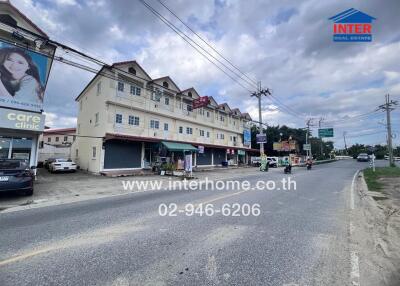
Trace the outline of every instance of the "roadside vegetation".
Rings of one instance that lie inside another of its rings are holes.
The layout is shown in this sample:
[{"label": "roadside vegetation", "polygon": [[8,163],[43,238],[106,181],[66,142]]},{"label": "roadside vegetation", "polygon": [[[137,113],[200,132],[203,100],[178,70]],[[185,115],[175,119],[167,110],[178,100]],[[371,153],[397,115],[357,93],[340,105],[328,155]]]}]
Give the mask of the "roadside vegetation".
[{"label": "roadside vegetation", "polygon": [[398,167],[378,167],[374,173],[372,168],[370,168],[364,169],[363,173],[364,173],[365,180],[370,191],[380,191],[383,187],[383,183],[379,181],[380,178],[387,177],[400,177],[400,168]]}]

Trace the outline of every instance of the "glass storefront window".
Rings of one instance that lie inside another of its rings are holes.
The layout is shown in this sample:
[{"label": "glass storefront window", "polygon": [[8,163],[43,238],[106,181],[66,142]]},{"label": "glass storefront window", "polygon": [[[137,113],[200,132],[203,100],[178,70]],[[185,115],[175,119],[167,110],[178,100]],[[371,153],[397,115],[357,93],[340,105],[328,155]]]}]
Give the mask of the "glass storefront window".
[{"label": "glass storefront window", "polygon": [[9,154],[11,142],[12,138],[0,137],[0,159],[7,159],[9,156]]},{"label": "glass storefront window", "polygon": [[[13,138],[7,137],[0,137],[0,158],[3,159],[11,158],[12,159],[24,159],[29,160],[30,158],[31,151],[32,145],[32,138],[14,137]],[[11,148],[11,153],[10,151]]]}]

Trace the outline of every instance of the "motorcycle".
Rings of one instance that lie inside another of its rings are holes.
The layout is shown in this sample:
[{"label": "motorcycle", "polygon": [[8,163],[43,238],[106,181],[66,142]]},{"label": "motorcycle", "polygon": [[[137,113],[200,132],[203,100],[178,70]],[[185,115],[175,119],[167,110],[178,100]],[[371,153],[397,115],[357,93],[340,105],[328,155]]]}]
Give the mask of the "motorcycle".
[{"label": "motorcycle", "polygon": [[286,174],[291,174],[291,169],[292,169],[291,165],[287,165],[286,167],[285,165],[284,172]]},{"label": "motorcycle", "polygon": [[311,170],[312,166],[312,162],[307,162],[306,164],[307,170]]}]

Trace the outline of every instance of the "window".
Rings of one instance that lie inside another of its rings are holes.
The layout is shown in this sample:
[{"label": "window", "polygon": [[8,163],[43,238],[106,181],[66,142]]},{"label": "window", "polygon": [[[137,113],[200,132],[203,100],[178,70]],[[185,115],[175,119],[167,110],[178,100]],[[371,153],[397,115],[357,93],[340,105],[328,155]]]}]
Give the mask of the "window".
[{"label": "window", "polygon": [[55,140],[57,142],[59,142],[59,137],[56,137]]},{"label": "window", "polygon": [[92,147],[92,158],[96,158],[96,147]]},{"label": "window", "polygon": [[189,112],[193,111],[192,106],[193,105],[188,104],[187,107],[187,111],[191,111]]},{"label": "window", "polygon": [[74,142],[76,138],[76,137],[74,134],[73,139]]},{"label": "window", "polygon": [[150,123],[150,128],[155,129],[159,129],[159,121],[157,120],[151,120]]},{"label": "window", "polygon": [[169,98],[167,97],[165,97],[165,105],[169,105]]},{"label": "window", "polygon": [[205,136],[205,131],[203,130],[199,130],[199,134],[202,138],[203,137]]},{"label": "window", "polygon": [[222,115],[220,115],[220,121],[223,122],[225,121],[225,117]]},{"label": "window", "polygon": [[122,82],[118,82],[118,91],[119,91],[123,92],[124,90],[124,83]]},{"label": "window", "polygon": [[97,94],[98,96],[101,92],[101,82],[98,82],[97,85]]},{"label": "window", "polygon": [[162,87],[169,88],[169,86],[168,82],[164,81],[162,85],[164,86]]},{"label": "window", "polygon": [[79,150],[77,148],[75,151],[75,156],[77,159],[79,152]]},{"label": "window", "polygon": [[51,142],[51,137],[48,137],[47,142]]},{"label": "window", "polygon": [[141,88],[137,87],[136,88],[136,95],[139,96],[141,95]]},{"label": "window", "polygon": [[131,125],[139,126],[139,117],[135,116],[129,116],[128,120],[128,124]]},{"label": "window", "polygon": [[168,126],[169,128],[168,124],[169,123],[164,123],[164,131],[168,131]]},{"label": "window", "polygon": [[99,122],[99,113],[96,113],[95,116],[95,124],[98,124]]},{"label": "window", "polygon": [[206,114],[207,116],[208,119],[210,116],[210,112],[208,110]]},{"label": "window", "polygon": [[181,125],[179,128],[179,133],[182,134],[183,132],[183,127]]},{"label": "window", "polygon": [[136,71],[133,67],[129,67],[128,70],[128,72],[134,75],[136,75]]},{"label": "window", "polygon": [[41,141],[39,143],[39,147],[41,150],[44,146],[44,143],[45,142]]},{"label": "window", "polygon": [[233,136],[233,142],[236,142],[236,136]]},{"label": "window", "polygon": [[192,98],[192,92],[188,92],[188,96]]},{"label": "window", "polygon": [[116,114],[115,122],[119,124],[122,124],[122,114]]},{"label": "window", "polygon": [[211,132],[207,131],[207,138],[211,137],[210,136],[210,133]]},{"label": "window", "polygon": [[64,140],[62,141],[67,142],[68,140],[68,136],[64,136]]},{"label": "window", "polygon": [[193,134],[193,129],[191,127],[187,127],[186,130],[186,134],[191,134],[189,135]]},{"label": "window", "polygon": [[136,93],[136,87],[132,85],[130,87],[130,94],[135,95]]},{"label": "window", "polygon": [[218,134],[217,135],[217,139],[219,139],[223,140],[224,138],[224,134],[220,133]]}]

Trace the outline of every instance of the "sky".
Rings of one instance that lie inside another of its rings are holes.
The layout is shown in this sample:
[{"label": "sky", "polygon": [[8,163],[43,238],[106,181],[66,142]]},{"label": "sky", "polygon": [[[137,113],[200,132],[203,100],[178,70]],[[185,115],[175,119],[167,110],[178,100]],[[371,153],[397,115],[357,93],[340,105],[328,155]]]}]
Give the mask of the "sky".
[{"label": "sky", "polygon": [[[333,127],[335,132],[335,148],[343,148],[343,132],[347,137],[347,144],[386,144],[385,113],[379,113],[361,117],[357,115],[372,112],[385,101],[385,94],[390,94],[393,100],[400,100],[400,5],[398,0],[323,1],[317,0],[294,1],[230,0],[161,0],[174,12],[226,58],[255,81],[261,81],[264,88],[270,88],[276,100],[265,97],[263,101],[263,121],[271,125],[286,125],[292,127],[305,127],[306,118],[313,117],[313,134],[317,135],[318,119],[323,118],[321,127]],[[48,34],[50,38],[75,48],[110,64],[117,61],[136,60],[154,78],[169,75],[182,90],[193,86],[202,95],[213,96],[219,103],[227,102],[231,108],[239,107],[242,112],[249,112],[253,119],[258,121],[257,100],[249,94],[257,88],[241,81],[243,87],[224,74],[157,18],[137,0],[86,0],[10,0],[13,4]],[[47,125],[51,127],[70,127],[75,125],[78,106],[74,100],[90,80],[94,74],[54,61],[46,90],[45,105]],[[327,19],[352,7],[376,18],[372,27],[373,41],[361,43],[341,43],[332,41],[332,22]],[[190,35],[188,30],[156,0],[145,0],[165,17]],[[400,145],[400,105],[392,114],[394,145]],[[281,103],[290,107],[289,113]]]}]

